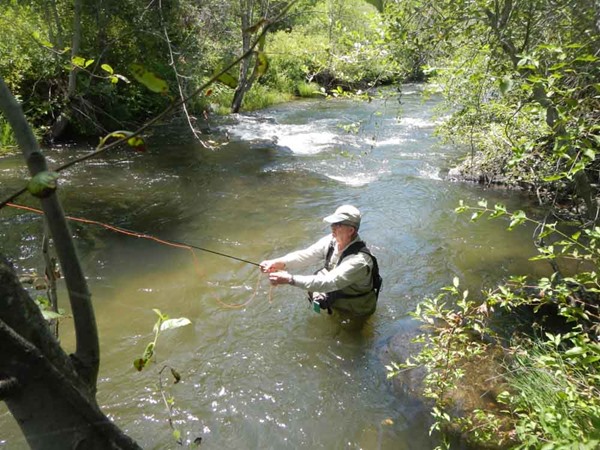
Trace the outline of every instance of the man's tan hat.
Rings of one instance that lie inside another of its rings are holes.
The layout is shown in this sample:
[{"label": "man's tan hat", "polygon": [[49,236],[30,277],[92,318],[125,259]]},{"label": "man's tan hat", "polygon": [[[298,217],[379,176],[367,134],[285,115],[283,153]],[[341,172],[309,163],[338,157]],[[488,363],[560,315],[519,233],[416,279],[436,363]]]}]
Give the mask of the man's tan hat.
[{"label": "man's tan hat", "polygon": [[355,207],[351,205],[343,205],[338,207],[334,213],[324,218],[323,221],[332,224],[337,223],[341,223],[355,227],[357,229],[359,229],[361,221],[361,214],[359,210]]}]

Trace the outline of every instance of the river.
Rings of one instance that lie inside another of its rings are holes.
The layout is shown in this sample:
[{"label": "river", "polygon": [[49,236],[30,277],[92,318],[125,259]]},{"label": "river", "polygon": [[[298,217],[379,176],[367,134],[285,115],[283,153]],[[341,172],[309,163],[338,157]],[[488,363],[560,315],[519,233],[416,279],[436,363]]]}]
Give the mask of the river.
[{"label": "river", "polygon": [[[290,286],[271,288],[255,266],[201,251],[191,252],[80,223],[72,223],[78,248],[93,295],[102,348],[98,400],[104,412],[146,449],[176,448],[167,420],[168,415],[157,388],[159,370],[166,364],[178,370],[183,380],[175,385],[163,378],[174,403],[173,419],[187,445],[201,436],[203,449],[430,449],[437,444],[430,439],[424,418],[414,415],[406,400],[393,394],[379,352],[417,303],[457,277],[475,293],[511,273],[543,271],[527,261],[535,253],[529,228],[506,233],[506,222],[484,220],[475,224],[453,211],[461,199],[472,205],[482,198],[520,209],[527,199],[514,192],[487,190],[480,186],[444,181],[444,171],[462,154],[459,149],[441,143],[433,136],[438,99],[424,99],[418,86],[404,86],[402,94],[366,102],[344,99],[304,99],[258,112],[231,117],[212,124],[214,141],[230,140],[216,149],[207,149],[193,140],[184,126],[162,125],[148,139],[148,151],[139,153],[123,148],[64,171],[59,190],[67,215],[91,219],[218,251],[256,262],[308,245],[329,232],[322,219],[342,204],[354,204],[364,215],[360,233],[378,257],[384,283],[376,314],[360,329],[309,309],[304,293]],[[21,271],[41,267],[40,248],[42,223],[37,215],[5,208],[0,214],[2,250]],[[173,317],[188,317],[192,325],[164,332],[157,343],[155,363],[138,373],[131,365],[153,338],[152,328],[156,318],[153,307]],[[20,157],[0,159],[3,196],[21,186],[25,173]],[[0,408],[0,448],[26,448],[26,442],[3,404]],[[47,151],[51,164],[58,164],[90,150],[80,146]],[[70,319],[61,324],[61,340],[68,351],[74,348]]]}]

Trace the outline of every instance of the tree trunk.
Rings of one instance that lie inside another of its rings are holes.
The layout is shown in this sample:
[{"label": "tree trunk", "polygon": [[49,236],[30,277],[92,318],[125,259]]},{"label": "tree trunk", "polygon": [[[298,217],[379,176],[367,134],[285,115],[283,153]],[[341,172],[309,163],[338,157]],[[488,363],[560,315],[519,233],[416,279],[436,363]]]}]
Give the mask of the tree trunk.
[{"label": "tree trunk", "polygon": [[[245,94],[249,91],[252,85],[248,77],[250,65],[252,58],[248,57],[241,61],[237,87],[235,91],[232,103],[231,110],[232,113],[238,113],[241,108]],[[249,29],[252,17],[252,0],[240,0],[241,12],[242,46],[242,54],[245,54],[250,49],[251,39],[251,33],[247,30]]]},{"label": "tree trunk", "polygon": [[[96,387],[99,364],[99,347],[96,323],[90,295],[62,208],[56,194],[52,193],[41,202],[64,276],[73,315],[76,338],[76,353],[68,357],[53,337],[38,308],[19,284],[14,273],[6,262],[0,262],[0,378],[0,399],[4,399],[32,448],[56,449],[69,448],[137,448],[136,444],[127,437],[102,414],[95,401]],[[46,161],[18,104],[0,77],[0,110],[6,118],[23,153],[32,176],[47,169]]]},{"label": "tree trunk", "polygon": [[56,3],[56,0],[47,0],[49,1],[44,1],[43,5],[44,11],[50,32],[51,43],[57,51],[62,51],[64,48],[63,33],[62,24],[61,24]]},{"label": "tree trunk", "polygon": [[[68,290],[69,298],[74,318],[77,346],[74,357],[81,364],[80,369],[81,374],[87,381],[91,389],[95,392],[99,363],[99,347],[96,323],[90,295],[85,277],[78,258],[64,212],[56,194],[52,193],[40,201],[47,220]],[[22,151],[32,177],[40,172],[48,170],[45,159],[40,151],[36,139],[27,123],[20,106],[16,101],[6,86],[2,78],[0,78],[0,109],[4,114],[12,128],[16,139]]]},{"label": "tree trunk", "polygon": [[[254,0],[240,0],[240,12],[242,35],[242,54],[248,53],[252,44],[252,39],[257,30],[251,30],[252,26],[257,16],[266,20],[269,3],[267,0],[260,0],[259,11],[255,15],[255,7],[257,2]],[[238,113],[242,105],[245,94],[250,90],[254,83],[259,77],[256,66],[259,62],[258,57],[254,56],[248,56],[241,61],[238,83],[231,106],[231,112]],[[259,46],[259,51],[263,52],[264,40]],[[254,63],[255,68],[250,75],[250,69]]]},{"label": "tree trunk", "polygon": [[[53,140],[58,138],[62,135],[70,121],[71,109],[71,103],[75,94],[77,85],[77,77],[78,67],[72,66],[69,76],[66,97],[66,105],[55,122],[52,127],[50,139]],[[81,26],[82,0],[74,0],[73,34],[71,42],[71,58],[73,58],[79,54],[81,42]]]},{"label": "tree trunk", "polygon": [[0,341],[2,345],[0,353],[0,399],[5,401],[11,413],[21,428],[31,449],[55,450],[70,449],[138,449],[137,444],[116,427],[98,408],[94,395],[87,384],[80,378],[72,361],[62,350],[47,326],[39,309],[20,284],[14,271],[5,260],[0,259]]}]

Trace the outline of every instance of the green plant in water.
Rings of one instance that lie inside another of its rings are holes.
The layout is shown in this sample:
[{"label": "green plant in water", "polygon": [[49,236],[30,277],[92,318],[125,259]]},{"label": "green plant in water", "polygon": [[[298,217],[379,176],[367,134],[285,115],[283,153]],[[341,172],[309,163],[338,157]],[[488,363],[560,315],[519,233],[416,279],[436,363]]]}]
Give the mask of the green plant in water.
[{"label": "green plant in water", "polygon": [[[177,328],[191,324],[190,320],[184,317],[171,319],[169,316],[164,314],[159,309],[153,309],[158,318],[153,327],[154,337],[153,341],[148,343],[141,358],[134,360],[133,365],[139,372],[144,369],[154,356],[159,336],[164,331]],[[159,379],[158,386],[162,399],[168,414],[168,420],[174,440],[181,446],[182,442],[181,431],[175,427],[172,418],[175,399],[165,391],[163,384],[163,373],[167,367],[170,371],[175,384],[179,383],[181,376],[174,368],[168,365],[164,365],[158,374]]]},{"label": "green plant in water", "polygon": [[68,318],[71,316],[67,315],[63,309],[58,309],[57,312],[52,310],[52,306],[48,298],[44,296],[37,296],[34,301],[39,308],[43,316],[47,321]]},{"label": "green plant in water", "polygon": [[490,438],[490,429],[498,429],[498,419],[490,417],[483,421],[480,416],[484,412],[479,412],[472,417],[457,419],[450,414],[455,402],[455,391],[465,375],[465,366],[487,355],[493,333],[487,324],[490,311],[486,304],[480,304],[470,299],[468,290],[459,290],[459,278],[454,278],[453,285],[442,288],[442,292],[434,298],[429,298],[422,301],[411,315],[423,323],[423,332],[415,338],[415,342],[421,343],[422,347],[419,353],[410,357],[403,363],[393,363],[386,367],[388,371],[388,378],[396,376],[402,371],[422,366],[426,371],[423,381],[423,394],[434,401],[432,412],[435,421],[429,432],[439,431],[443,433],[452,430],[462,433],[471,433],[471,442],[484,442]]},{"label": "green plant in water", "polygon": [[141,358],[134,360],[133,365],[139,371],[144,369],[154,356],[159,336],[164,331],[177,328],[191,324],[190,320],[184,317],[171,319],[169,316],[164,314],[159,309],[153,309],[158,318],[153,328],[154,336],[154,340],[148,343]]}]

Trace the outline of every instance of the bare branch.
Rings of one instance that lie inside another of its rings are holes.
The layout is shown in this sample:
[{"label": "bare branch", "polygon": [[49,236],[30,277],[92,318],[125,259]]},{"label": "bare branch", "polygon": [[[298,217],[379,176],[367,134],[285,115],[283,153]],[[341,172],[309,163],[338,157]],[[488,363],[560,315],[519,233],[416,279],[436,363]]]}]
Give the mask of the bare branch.
[{"label": "bare branch", "polygon": [[[78,369],[92,391],[95,392],[99,365],[99,344],[95,317],[86,280],[82,270],[62,207],[55,193],[51,193],[48,197],[41,199],[41,205],[46,217],[64,275],[73,314],[76,337],[76,351],[74,356],[79,365]],[[4,82],[0,77],[0,108],[10,124],[27,163],[31,176],[47,170],[46,161],[20,107]]]}]

